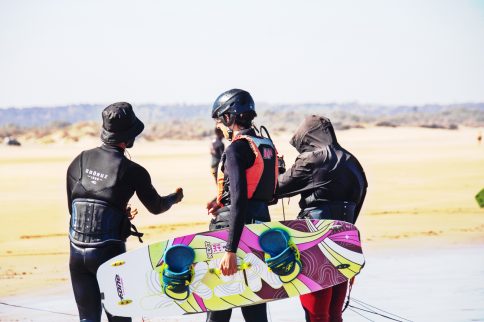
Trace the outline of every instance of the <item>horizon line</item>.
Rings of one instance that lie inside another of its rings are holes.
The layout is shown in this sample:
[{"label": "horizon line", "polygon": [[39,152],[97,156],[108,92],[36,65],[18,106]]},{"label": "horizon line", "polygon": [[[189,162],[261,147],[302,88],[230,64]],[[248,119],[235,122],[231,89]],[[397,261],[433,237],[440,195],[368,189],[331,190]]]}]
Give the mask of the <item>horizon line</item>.
[{"label": "horizon line", "polygon": [[[262,101],[255,104],[258,105],[267,105],[271,106],[284,105],[350,105],[348,104],[367,106],[396,107],[422,107],[436,105],[442,106],[465,105],[475,105],[484,104],[484,101],[467,101],[447,103],[436,103],[438,102],[414,104],[375,103],[355,101],[338,101],[316,102],[302,102],[280,103],[273,103]],[[93,106],[107,106],[111,104],[99,103],[82,103],[50,104],[34,106],[36,105],[14,106],[0,106],[0,110],[13,109],[55,108],[86,105]],[[166,103],[143,102],[145,103],[130,103],[133,107],[150,105],[174,107],[181,106],[181,107],[190,106],[204,106],[211,107],[213,103],[192,103],[186,102]]]}]

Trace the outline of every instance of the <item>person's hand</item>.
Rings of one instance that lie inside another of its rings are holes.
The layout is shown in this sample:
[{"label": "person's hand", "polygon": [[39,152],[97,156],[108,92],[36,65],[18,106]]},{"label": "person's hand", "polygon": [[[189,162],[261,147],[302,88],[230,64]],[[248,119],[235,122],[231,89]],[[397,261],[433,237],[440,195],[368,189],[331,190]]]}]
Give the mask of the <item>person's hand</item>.
[{"label": "person's hand", "polygon": [[130,221],[134,219],[138,213],[138,212],[137,208],[131,208],[131,206],[132,205],[128,204],[126,210],[126,211],[128,218]]},{"label": "person's hand", "polygon": [[175,201],[176,203],[180,202],[183,198],[184,197],[183,190],[183,189],[179,187],[180,188],[177,188],[175,192],[176,194],[176,201]]},{"label": "person's hand", "polygon": [[207,208],[206,206],[209,215],[216,216],[217,216],[216,211],[220,209],[220,207],[217,203],[217,200],[218,199],[214,198],[208,202],[207,203]]},{"label": "person's hand", "polygon": [[210,209],[215,207],[217,205],[216,200],[216,198],[213,199],[208,202],[207,201],[206,208],[207,210],[211,210]]},{"label": "person's hand", "polygon": [[238,268],[237,265],[236,254],[232,252],[225,252],[225,253],[219,266],[219,268],[224,276],[229,276],[237,273]]},{"label": "person's hand", "polygon": [[208,202],[206,208],[208,212],[208,215],[210,215],[214,218],[218,217],[217,216],[217,210],[221,208],[220,207],[217,203],[215,199],[211,200],[213,201]]}]

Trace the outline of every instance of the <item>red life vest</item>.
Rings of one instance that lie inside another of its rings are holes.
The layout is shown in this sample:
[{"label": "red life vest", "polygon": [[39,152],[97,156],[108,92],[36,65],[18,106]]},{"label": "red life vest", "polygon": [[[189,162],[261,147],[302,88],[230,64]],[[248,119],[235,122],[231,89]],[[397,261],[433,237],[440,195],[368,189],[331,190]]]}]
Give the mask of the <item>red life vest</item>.
[{"label": "red life vest", "polygon": [[[245,135],[238,135],[232,139],[232,143],[238,140],[246,140],[249,144],[255,156],[255,160],[252,166],[246,169],[247,191],[247,198],[262,201],[268,202],[272,200],[274,195],[277,184],[278,170],[278,166],[277,151],[270,139],[260,137]],[[217,179],[218,192],[217,197],[217,202],[220,206],[224,206],[223,199],[227,199],[228,189],[228,183],[224,175],[223,166],[224,168],[224,157],[219,165]]]}]

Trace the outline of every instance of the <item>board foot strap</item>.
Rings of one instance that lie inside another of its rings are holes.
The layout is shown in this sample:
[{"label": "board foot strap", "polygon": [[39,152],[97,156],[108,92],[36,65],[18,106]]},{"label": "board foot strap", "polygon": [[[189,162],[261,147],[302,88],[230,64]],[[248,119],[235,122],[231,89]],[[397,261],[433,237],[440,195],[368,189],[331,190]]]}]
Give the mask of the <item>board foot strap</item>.
[{"label": "board foot strap", "polygon": [[259,245],[265,253],[265,261],[271,271],[278,275],[280,279],[283,283],[288,283],[294,280],[298,276],[302,269],[302,265],[299,252],[297,248],[290,240],[288,233],[282,229],[274,228],[275,229],[270,229],[262,233],[259,238]]},{"label": "board foot strap", "polygon": [[162,277],[162,284],[164,293],[169,297],[175,300],[186,300],[190,294],[189,286],[191,283],[194,275],[192,266],[195,255],[193,249],[185,245],[176,245],[169,248],[165,253],[164,258],[164,262],[161,273]]}]

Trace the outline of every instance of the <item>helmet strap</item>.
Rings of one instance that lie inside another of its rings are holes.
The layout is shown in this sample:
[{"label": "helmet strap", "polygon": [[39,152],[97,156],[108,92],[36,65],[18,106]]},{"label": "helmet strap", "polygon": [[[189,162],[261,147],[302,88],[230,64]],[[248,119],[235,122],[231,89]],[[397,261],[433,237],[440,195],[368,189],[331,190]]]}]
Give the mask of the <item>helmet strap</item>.
[{"label": "helmet strap", "polygon": [[235,122],[236,118],[236,116],[237,115],[233,114],[226,113],[221,116],[221,120],[223,124],[227,127],[228,127],[232,126]]},{"label": "helmet strap", "polygon": [[225,124],[220,124],[219,127],[223,134],[224,138],[228,140],[229,141],[231,141],[233,137],[233,129],[229,128],[230,127],[223,125]]}]

